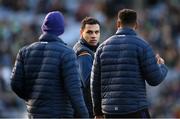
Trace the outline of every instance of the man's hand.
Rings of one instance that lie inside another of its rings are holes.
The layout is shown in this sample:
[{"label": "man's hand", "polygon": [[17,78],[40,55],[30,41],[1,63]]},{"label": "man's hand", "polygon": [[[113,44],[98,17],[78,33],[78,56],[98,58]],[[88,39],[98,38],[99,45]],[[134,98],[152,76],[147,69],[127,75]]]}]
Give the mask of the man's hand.
[{"label": "man's hand", "polygon": [[161,55],[157,54],[156,53],[157,63],[160,64],[164,64],[164,59],[159,56]]}]

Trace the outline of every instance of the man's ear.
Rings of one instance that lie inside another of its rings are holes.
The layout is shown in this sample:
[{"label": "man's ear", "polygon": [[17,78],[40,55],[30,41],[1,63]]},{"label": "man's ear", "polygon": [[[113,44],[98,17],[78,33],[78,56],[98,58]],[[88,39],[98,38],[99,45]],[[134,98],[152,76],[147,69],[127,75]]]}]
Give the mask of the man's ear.
[{"label": "man's ear", "polygon": [[82,38],[83,31],[84,30],[80,29],[80,35]]},{"label": "man's ear", "polygon": [[134,29],[137,29],[138,27],[138,23],[136,22],[134,26]]},{"label": "man's ear", "polygon": [[120,28],[121,24],[119,20],[117,20],[116,25],[117,28]]}]

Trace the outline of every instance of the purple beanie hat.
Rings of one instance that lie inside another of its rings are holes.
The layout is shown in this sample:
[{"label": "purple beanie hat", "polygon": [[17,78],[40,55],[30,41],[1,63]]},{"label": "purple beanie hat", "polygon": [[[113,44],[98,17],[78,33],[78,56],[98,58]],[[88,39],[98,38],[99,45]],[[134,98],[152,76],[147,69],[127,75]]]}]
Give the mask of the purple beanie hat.
[{"label": "purple beanie hat", "polygon": [[64,18],[61,12],[57,11],[52,11],[54,12],[49,12],[46,16],[41,27],[42,31],[46,33],[50,33],[55,35],[58,36],[64,33]]}]

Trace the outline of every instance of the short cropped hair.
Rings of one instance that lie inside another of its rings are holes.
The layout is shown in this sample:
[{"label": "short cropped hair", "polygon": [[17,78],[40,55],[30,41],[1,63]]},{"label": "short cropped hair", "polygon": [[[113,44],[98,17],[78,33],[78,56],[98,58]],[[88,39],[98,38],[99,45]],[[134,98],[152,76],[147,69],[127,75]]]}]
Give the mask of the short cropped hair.
[{"label": "short cropped hair", "polygon": [[84,29],[86,24],[91,24],[89,25],[98,24],[100,27],[100,22],[96,19],[92,17],[85,17],[81,22],[81,29],[83,30]]},{"label": "short cropped hair", "polygon": [[137,19],[137,15],[136,11],[129,9],[123,9],[119,11],[118,14],[118,21],[119,21],[124,25],[128,25],[136,23]]}]

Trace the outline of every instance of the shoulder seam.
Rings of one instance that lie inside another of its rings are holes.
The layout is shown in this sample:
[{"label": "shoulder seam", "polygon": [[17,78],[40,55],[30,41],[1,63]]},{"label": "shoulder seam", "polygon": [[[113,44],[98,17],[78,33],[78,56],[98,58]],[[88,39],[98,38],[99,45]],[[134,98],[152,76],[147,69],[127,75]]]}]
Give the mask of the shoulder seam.
[{"label": "shoulder seam", "polygon": [[91,54],[86,51],[82,51],[84,52],[81,52],[78,56],[90,55],[91,57]]}]

